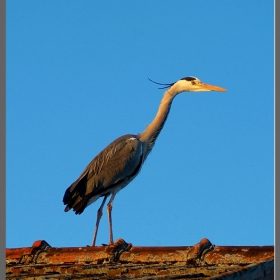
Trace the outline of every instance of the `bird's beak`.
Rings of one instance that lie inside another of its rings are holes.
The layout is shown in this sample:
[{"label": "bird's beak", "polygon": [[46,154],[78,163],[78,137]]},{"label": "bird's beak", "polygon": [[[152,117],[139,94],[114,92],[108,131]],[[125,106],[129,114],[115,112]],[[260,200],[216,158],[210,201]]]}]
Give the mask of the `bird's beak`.
[{"label": "bird's beak", "polygon": [[228,91],[224,88],[208,84],[203,83],[200,85],[201,89],[208,91],[218,91],[223,92]]}]

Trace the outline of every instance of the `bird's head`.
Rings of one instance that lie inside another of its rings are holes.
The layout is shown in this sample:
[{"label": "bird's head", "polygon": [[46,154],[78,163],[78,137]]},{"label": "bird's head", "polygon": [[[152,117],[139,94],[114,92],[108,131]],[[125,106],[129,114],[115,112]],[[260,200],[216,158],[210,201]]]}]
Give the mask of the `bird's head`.
[{"label": "bird's head", "polygon": [[220,91],[224,92],[227,90],[224,88],[208,84],[201,82],[198,78],[190,76],[191,77],[186,77],[181,79],[171,86],[176,85],[178,93],[183,92],[189,92],[187,91],[193,92],[212,91]]},{"label": "bird's head", "polygon": [[174,83],[168,84],[163,84],[155,82],[149,79],[151,81],[157,84],[165,86],[160,88],[161,89],[168,88],[173,89],[175,94],[177,94],[183,92],[193,92],[212,91],[219,91],[224,92],[227,90],[224,88],[208,84],[201,82],[198,78],[190,76],[181,79]]}]

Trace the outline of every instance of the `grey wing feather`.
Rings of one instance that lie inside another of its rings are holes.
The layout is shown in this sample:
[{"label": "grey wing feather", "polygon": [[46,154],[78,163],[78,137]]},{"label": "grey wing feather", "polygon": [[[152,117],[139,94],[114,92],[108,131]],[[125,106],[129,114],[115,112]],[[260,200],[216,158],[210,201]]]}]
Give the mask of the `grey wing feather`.
[{"label": "grey wing feather", "polygon": [[117,139],[110,144],[93,159],[88,165],[77,180],[67,189],[63,198],[63,201],[66,206],[65,211],[69,211],[72,207],[77,214],[82,213],[87,205],[89,199],[95,196],[103,196],[112,192],[116,186],[124,186],[131,181],[138,172],[142,164],[142,145],[135,135],[126,135]]}]

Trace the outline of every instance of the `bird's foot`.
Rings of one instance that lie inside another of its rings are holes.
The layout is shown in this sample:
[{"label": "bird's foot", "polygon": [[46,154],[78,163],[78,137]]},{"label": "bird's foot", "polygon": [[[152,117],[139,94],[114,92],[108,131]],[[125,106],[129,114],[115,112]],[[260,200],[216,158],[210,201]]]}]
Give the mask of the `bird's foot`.
[{"label": "bird's foot", "polygon": [[119,238],[120,239],[117,239],[115,243],[108,245],[102,244],[103,246],[107,246],[106,251],[107,253],[111,255],[110,260],[111,262],[115,262],[119,260],[120,257],[123,252],[128,251],[132,248],[132,244],[130,243],[126,243],[123,239]]}]

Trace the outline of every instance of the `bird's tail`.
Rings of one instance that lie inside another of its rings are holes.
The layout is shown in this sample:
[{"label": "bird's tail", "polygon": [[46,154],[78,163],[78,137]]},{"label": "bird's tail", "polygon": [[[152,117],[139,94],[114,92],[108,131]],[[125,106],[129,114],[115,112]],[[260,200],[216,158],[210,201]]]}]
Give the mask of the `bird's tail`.
[{"label": "bird's tail", "polygon": [[68,212],[72,207],[76,214],[81,214],[84,210],[86,205],[85,204],[85,199],[83,199],[85,195],[86,187],[86,176],[85,176],[72,183],[67,189],[63,197],[63,202],[66,206],[64,210],[66,212]]},{"label": "bird's tail", "polygon": [[72,192],[70,191],[71,185],[65,192],[64,196],[63,197],[63,201],[64,205],[67,205],[64,210],[65,212],[69,211],[72,207],[71,203],[70,203],[72,195]]}]

